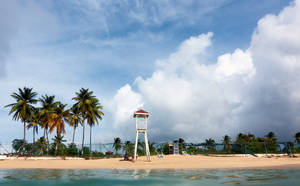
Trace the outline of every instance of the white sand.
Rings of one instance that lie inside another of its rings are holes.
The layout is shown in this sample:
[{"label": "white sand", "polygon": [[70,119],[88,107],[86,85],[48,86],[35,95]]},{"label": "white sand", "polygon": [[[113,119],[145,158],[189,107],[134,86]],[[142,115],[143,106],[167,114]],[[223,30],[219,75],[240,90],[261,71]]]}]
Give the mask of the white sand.
[{"label": "white sand", "polygon": [[41,160],[31,158],[15,160],[17,159],[4,160],[0,161],[0,169],[219,169],[252,168],[280,168],[278,169],[295,168],[300,169],[300,157],[293,158],[287,157],[274,157],[270,158],[264,157],[258,157],[258,158],[247,156],[246,157],[240,156],[221,157],[197,155],[198,156],[178,155],[168,155],[161,158],[154,156],[151,157],[151,162],[147,162],[145,157],[139,157],[137,162],[124,161],[120,158],[100,159],[96,160],[68,159],[64,160],[60,159],[49,159],[45,158]]}]

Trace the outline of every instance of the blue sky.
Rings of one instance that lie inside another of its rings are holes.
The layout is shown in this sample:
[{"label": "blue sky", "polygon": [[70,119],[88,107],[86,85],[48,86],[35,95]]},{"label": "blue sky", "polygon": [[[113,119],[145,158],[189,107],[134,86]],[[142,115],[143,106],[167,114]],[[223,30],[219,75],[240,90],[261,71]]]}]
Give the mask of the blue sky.
[{"label": "blue sky", "polygon": [[[273,71],[261,65],[256,49],[259,42],[254,38],[260,38],[267,23],[274,23],[267,15],[272,15],[279,20],[290,12],[280,13],[287,6],[297,8],[293,1],[281,0],[261,0],[179,1],[101,1],[93,0],[39,1],[5,0],[0,2],[0,68],[1,97],[0,121],[3,129],[0,141],[7,142],[22,136],[22,128],[19,123],[11,121],[11,117],[7,117],[8,109],[2,107],[13,101],[9,95],[19,87],[28,86],[33,87],[40,94],[55,94],[59,100],[72,105],[71,97],[82,87],[87,87],[94,91],[104,105],[105,119],[94,132],[96,142],[111,142],[115,136],[120,136],[124,139],[134,139],[134,130],[130,134],[134,122],[125,116],[130,116],[135,109],[144,108],[152,113],[152,140],[169,140],[182,136],[191,141],[204,140],[205,137],[215,137],[217,141],[221,138],[217,128],[221,125],[234,129],[225,131],[234,137],[239,132],[254,132],[262,136],[273,126],[276,133],[281,131],[282,123],[288,122],[292,126],[278,136],[284,139],[290,138],[298,120],[295,114],[298,108],[298,100],[283,99],[281,91],[287,88],[269,82],[261,83],[260,78],[265,79],[259,74],[266,74],[278,76],[278,82],[285,84],[294,78],[284,76],[291,71],[278,72],[277,68]],[[274,113],[268,109],[268,105],[279,105],[285,105],[292,110],[282,118],[277,118],[278,124],[274,124]],[[216,71],[229,75],[238,74],[236,78],[225,83],[206,76],[216,65]],[[180,118],[175,117],[182,111],[176,103],[179,99],[188,102],[184,109],[193,111],[197,116],[189,118],[188,113]],[[169,101],[162,100],[158,105],[150,97],[159,91],[161,96],[170,97]],[[275,100],[285,100],[281,103],[271,102],[264,104],[258,100],[266,100],[265,95],[275,96]],[[277,45],[290,46],[289,50],[298,51],[297,45],[291,45],[286,38]],[[225,72],[227,59],[235,65],[233,70]],[[298,15],[291,15],[295,24],[291,29],[298,30]],[[297,82],[287,90],[298,95]],[[191,132],[196,128],[210,126],[208,131]],[[255,111],[260,110],[264,111],[269,110],[267,119]],[[272,42],[264,37],[261,44],[267,47]],[[188,48],[198,42],[204,43],[205,47],[199,46]],[[191,60],[187,50],[193,51],[195,47],[199,52],[193,52]],[[239,66],[234,62],[236,58],[245,62]],[[186,131],[181,129],[193,125],[194,123],[200,123]],[[298,56],[287,52],[289,57],[298,60]],[[201,71],[191,72],[194,64]],[[255,99],[249,99],[249,94],[255,92]],[[169,127],[173,128],[166,134],[162,131]],[[210,86],[217,83],[220,90]],[[176,94],[177,88],[186,90]],[[256,96],[258,92],[267,92],[261,96]],[[257,26],[260,20],[268,22]],[[195,97],[199,97],[204,93],[202,101]],[[80,141],[80,130],[76,141]],[[252,126],[248,123],[254,122],[258,124]],[[278,95],[273,95],[274,90],[278,91]],[[201,81],[212,82],[207,85]],[[244,85],[247,78],[251,80]],[[211,111],[209,105],[214,105]],[[67,134],[67,140],[72,134]],[[155,76],[161,72],[162,76]],[[185,98],[190,95],[191,100]],[[170,77],[162,79],[157,77]],[[169,72],[174,67],[175,71]],[[244,66],[250,67],[244,70]],[[219,98],[213,99],[213,95]],[[261,31],[256,34],[255,30]]]}]

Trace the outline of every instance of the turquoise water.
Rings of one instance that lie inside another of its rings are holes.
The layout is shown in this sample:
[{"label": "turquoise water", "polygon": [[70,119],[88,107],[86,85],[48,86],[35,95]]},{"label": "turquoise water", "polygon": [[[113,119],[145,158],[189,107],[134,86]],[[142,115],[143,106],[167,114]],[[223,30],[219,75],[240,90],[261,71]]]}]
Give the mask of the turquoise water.
[{"label": "turquoise water", "polygon": [[47,186],[51,185],[62,186],[82,186],[86,185],[91,186],[106,185],[108,186],[113,185],[122,186],[129,185],[133,186],[138,185],[143,185],[147,186],[154,185],[169,185],[167,186],[176,185],[197,186],[201,185],[208,186],[231,185],[270,185],[274,186],[289,185],[300,185],[300,170],[196,170],[192,171],[180,170],[167,171],[149,170],[0,170],[0,185],[21,186]]}]

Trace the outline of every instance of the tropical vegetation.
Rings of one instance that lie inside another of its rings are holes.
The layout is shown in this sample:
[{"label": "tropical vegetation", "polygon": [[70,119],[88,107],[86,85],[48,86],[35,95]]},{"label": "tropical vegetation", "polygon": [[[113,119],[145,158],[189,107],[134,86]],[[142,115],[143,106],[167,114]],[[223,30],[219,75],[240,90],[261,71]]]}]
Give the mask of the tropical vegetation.
[{"label": "tropical vegetation", "polygon": [[[12,142],[12,147],[17,154],[44,155],[76,156],[91,157],[103,157],[106,155],[101,152],[92,150],[92,129],[104,118],[103,107],[98,99],[93,92],[88,89],[81,88],[71,100],[75,101],[69,108],[68,105],[56,100],[55,95],[42,95],[39,99],[37,93],[31,88],[26,87],[19,88],[17,92],[13,92],[11,95],[15,102],[4,106],[10,109],[9,112],[13,120],[22,122],[23,128],[23,139],[14,139]],[[293,142],[279,143],[276,134],[272,131],[261,137],[257,137],[251,133],[245,134],[239,133],[233,141],[230,136],[225,135],[220,139],[221,143],[216,143],[215,139],[209,138],[202,143],[186,143],[183,138],[175,140],[178,144],[180,154],[186,153],[191,154],[208,154],[215,153],[232,154],[245,153],[249,154],[262,153],[300,153],[300,132],[295,133]],[[130,141],[122,142],[121,138],[115,137],[110,149],[114,149],[114,157],[118,157],[122,154],[126,153],[131,157],[134,152],[134,143]],[[172,149],[169,143],[159,143],[149,142],[150,155],[154,155],[162,153],[167,154],[173,153]],[[82,127],[82,141],[80,149],[75,143],[75,136],[77,127]],[[146,155],[145,144],[143,141],[138,141],[138,146],[137,151],[139,155]],[[89,147],[85,146],[85,127],[89,125],[90,131]],[[68,126],[70,126],[72,135],[72,141],[69,145],[64,137],[67,132]],[[32,143],[29,143],[26,139],[26,130],[32,130]],[[113,153],[108,151],[109,158]],[[53,135],[50,142],[49,135]]]},{"label": "tropical vegetation", "polygon": [[[19,88],[17,93],[13,92],[10,96],[15,99],[14,103],[4,106],[10,108],[9,115],[13,114],[13,120],[20,121],[22,122],[24,129],[24,133],[23,140],[17,139],[13,140],[13,148],[17,153],[21,152],[24,154],[28,153],[38,155],[43,155],[44,153],[56,155],[63,155],[63,149],[69,148],[68,152],[74,156],[78,150],[74,142],[76,129],[80,123],[83,129],[81,155],[85,154],[84,153],[85,121],[90,127],[90,148],[88,148],[90,157],[92,154],[92,128],[102,120],[103,114],[103,107],[100,103],[99,99],[88,89],[81,88],[72,99],[76,101],[69,109],[67,105],[55,100],[55,96],[44,95],[37,99],[37,93],[33,91],[33,88],[24,87],[23,89]],[[63,138],[66,133],[66,126],[67,124],[73,127],[73,133],[72,144],[66,147],[63,142],[67,142]],[[26,138],[26,129],[33,129],[33,143],[27,143]],[[35,137],[39,130],[39,128],[43,130],[43,136],[36,141]],[[53,139],[53,143],[51,145],[48,136],[54,132],[56,134]]]}]

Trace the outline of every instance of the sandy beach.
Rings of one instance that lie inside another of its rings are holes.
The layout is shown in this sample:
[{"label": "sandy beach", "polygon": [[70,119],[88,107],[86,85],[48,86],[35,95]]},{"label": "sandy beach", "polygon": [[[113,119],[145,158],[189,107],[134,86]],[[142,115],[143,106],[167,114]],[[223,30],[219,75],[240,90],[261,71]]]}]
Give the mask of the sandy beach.
[{"label": "sandy beach", "polygon": [[146,162],[146,157],[140,157],[136,162],[124,161],[120,158],[101,159],[93,160],[74,159],[60,160],[56,159],[46,160],[36,160],[30,159],[24,160],[4,160],[0,161],[0,169],[245,169],[249,168],[268,169],[300,169],[300,157],[293,158],[289,157],[274,157],[270,158],[264,157],[220,157],[197,155],[198,156],[176,155],[170,155],[159,158],[156,156],[152,156],[150,162]]}]

